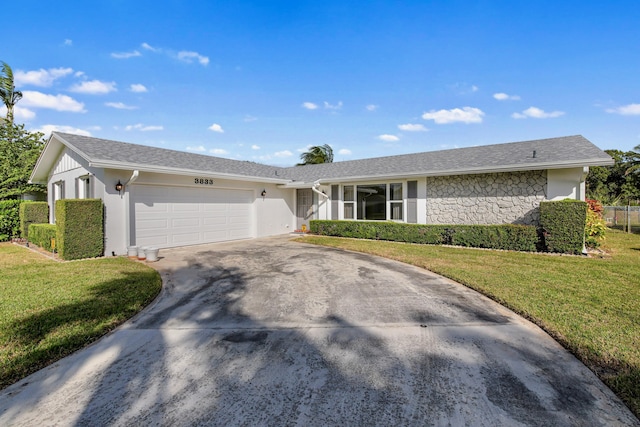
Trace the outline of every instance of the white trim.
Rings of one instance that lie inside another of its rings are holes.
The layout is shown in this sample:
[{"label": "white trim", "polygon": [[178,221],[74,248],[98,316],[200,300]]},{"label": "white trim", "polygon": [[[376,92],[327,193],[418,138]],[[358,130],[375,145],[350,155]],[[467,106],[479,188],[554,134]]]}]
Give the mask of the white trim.
[{"label": "white trim", "polygon": [[163,174],[193,176],[204,177],[242,181],[253,182],[260,182],[280,184],[289,182],[291,181],[280,178],[268,178],[257,176],[240,175],[234,174],[216,173],[198,170],[166,167],[142,165],[138,164],[115,162],[99,162],[93,161],[88,163],[90,167],[121,170],[138,170],[144,172],[158,173]]}]

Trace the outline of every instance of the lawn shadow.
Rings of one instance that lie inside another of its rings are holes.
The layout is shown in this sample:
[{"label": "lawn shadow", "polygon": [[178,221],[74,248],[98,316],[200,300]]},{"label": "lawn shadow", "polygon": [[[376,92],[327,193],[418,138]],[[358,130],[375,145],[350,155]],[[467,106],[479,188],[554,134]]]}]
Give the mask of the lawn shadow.
[{"label": "lawn shadow", "polygon": [[4,368],[0,377],[0,389],[88,345],[121,324],[150,302],[156,295],[158,291],[146,292],[137,285],[137,292],[122,292],[123,287],[131,288],[137,284],[146,284],[157,279],[157,273],[153,270],[130,273],[125,271],[123,278],[99,283],[91,287],[87,298],[76,302],[59,305],[53,308],[27,315],[10,323],[11,340],[16,342],[19,347],[29,349],[24,356],[13,357],[9,367]]},{"label": "lawn shadow", "polygon": [[[60,420],[77,425],[391,425],[422,425],[473,424],[481,419],[492,425],[566,425],[598,419],[603,415],[593,391],[597,380],[593,375],[572,372],[565,367],[576,360],[552,343],[540,345],[519,326],[512,337],[501,335],[501,330],[514,325],[499,316],[482,317],[475,308],[464,315],[476,320],[470,328],[446,324],[447,317],[437,317],[439,325],[430,324],[429,311],[410,313],[411,323],[404,323],[407,317],[361,323],[363,310],[386,310],[373,299],[387,286],[406,296],[421,298],[426,290],[440,285],[429,276],[418,285],[406,281],[409,276],[421,281],[414,269],[399,275],[399,284],[379,280],[385,261],[376,264],[363,255],[291,244],[280,247],[257,245],[239,252],[222,246],[213,251],[203,250],[185,258],[185,264],[162,271],[165,286],[158,301],[141,315],[96,344],[61,363],[58,382],[39,381],[40,399],[33,404],[44,414],[50,411]],[[342,262],[345,273],[354,268],[354,281],[343,284],[349,287],[368,287],[355,294],[368,296],[371,300],[353,299],[347,305],[339,293],[322,293],[334,289],[335,276],[325,266]],[[448,308],[452,314],[465,308],[464,297]],[[311,285],[321,291],[301,298],[299,291]],[[290,259],[316,267],[306,272]],[[497,328],[479,328],[481,322],[497,323]],[[436,289],[434,293],[443,298],[447,291]],[[46,401],[46,391],[59,395]],[[437,304],[439,299],[426,299],[424,303]],[[2,420],[2,402],[0,398],[0,424]],[[415,285],[423,290],[414,294]]]}]

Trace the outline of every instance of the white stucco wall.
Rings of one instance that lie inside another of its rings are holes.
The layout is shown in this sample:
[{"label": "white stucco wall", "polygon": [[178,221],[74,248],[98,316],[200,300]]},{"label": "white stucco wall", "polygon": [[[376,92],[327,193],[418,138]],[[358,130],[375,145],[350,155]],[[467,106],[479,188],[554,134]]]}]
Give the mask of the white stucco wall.
[{"label": "white stucco wall", "polygon": [[[217,188],[247,190],[253,191],[255,197],[252,205],[254,225],[253,237],[263,237],[290,233],[295,227],[295,190],[279,188],[277,184],[267,184],[261,183],[219,179],[214,179],[214,185],[210,188]],[[105,252],[110,255],[112,251],[119,255],[126,253],[126,247],[130,244],[131,238],[130,234],[131,228],[129,221],[133,219],[129,188],[126,187],[120,196],[114,188],[119,179],[124,185],[131,177],[133,171],[112,170],[104,170],[105,193],[103,197],[105,204]],[[132,185],[152,185],[186,187],[197,188],[193,176],[162,174],[141,172],[138,177]],[[266,190],[266,197],[261,196],[262,190]]]},{"label": "white stucco wall", "polygon": [[566,198],[585,201],[585,180],[589,169],[588,167],[580,168],[560,169],[548,170],[547,174],[548,180],[547,200],[562,200]]}]

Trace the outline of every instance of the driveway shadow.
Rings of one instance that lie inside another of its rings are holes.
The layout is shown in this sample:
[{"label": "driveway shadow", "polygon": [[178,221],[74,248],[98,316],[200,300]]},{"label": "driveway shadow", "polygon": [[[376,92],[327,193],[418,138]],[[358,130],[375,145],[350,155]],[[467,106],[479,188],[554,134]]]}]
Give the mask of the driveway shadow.
[{"label": "driveway shadow", "polygon": [[[261,240],[164,253],[175,261],[158,264],[166,286],[158,302],[118,331],[63,365],[79,367],[83,375],[68,375],[52,395],[32,402],[31,413],[3,413],[0,396],[0,422],[7,425],[40,421],[64,425],[302,425],[306,426],[345,425],[592,425],[633,424],[638,422],[596,377],[543,332],[472,291],[415,268],[379,258],[275,240]],[[45,388],[46,379],[28,386]]]}]

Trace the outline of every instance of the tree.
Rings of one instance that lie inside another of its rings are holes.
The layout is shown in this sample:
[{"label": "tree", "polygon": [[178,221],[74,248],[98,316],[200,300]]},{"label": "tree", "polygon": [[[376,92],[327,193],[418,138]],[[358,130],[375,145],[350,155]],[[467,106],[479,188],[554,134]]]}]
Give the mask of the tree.
[{"label": "tree", "polygon": [[296,165],[299,166],[311,164],[333,163],[333,151],[330,145],[325,144],[321,146],[314,146],[310,147],[309,151],[302,153],[300,157],[303,162]]},{"label": "tree", "polygon": [[[640,173],[633,173],[640,159],[640,153],[632,151],[626,152],[618,150],[605,150],[614,160],[614,165],[605,167],[591,167],[586,180],[587,194],[587,198],[598,200],[604,205],[609,206],[613,206],[623,204],[625,206],[630,199],[631,201],[640,199]],[[634,149],[638,150],[639,146]]]},{"label": "tree", "polygon": [[7,109],[7,113],[6,120],[13,123],[14,115],[14,105],[23,97],[22,92],[15,90],[13,72],[10,66],[6,63],[2,61],[1,64],[2,64],[0,78],[0,96]]},{"label": "tree", "polygon": [[44,146],[43,134],[39,132],[32,133],[26,130],[22,124],[17,125],[7,120],[0,120],[0,200],[18,199],[23,195],[28,193],[42,194],[46,193],[46,187],[36,184],[29,184],[28,179]]},{"label": "tree", "polygon": [[626,171],[626,174],[636,173],[640,172],[640,144],[634,147],[634,151],[629,152],[628,155],[630,160],[629,165]]}]

